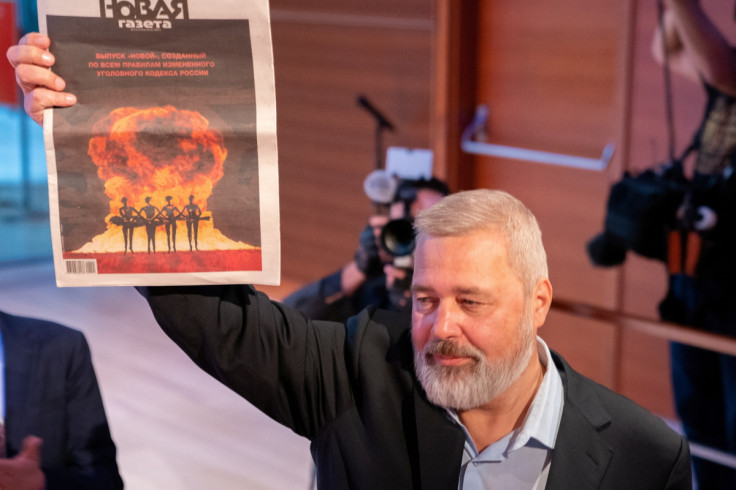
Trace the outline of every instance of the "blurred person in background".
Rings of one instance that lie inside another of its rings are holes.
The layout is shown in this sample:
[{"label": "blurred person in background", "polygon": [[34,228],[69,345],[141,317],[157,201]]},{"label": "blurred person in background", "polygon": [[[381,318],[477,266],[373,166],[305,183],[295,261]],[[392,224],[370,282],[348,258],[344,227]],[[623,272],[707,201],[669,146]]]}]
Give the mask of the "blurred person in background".
[{"label": "blurred person in background", "polygon": [[4,438],[0,447],[0,488],[10,490],[115,490],[124,488],[116,462],[116,448],[111,436],[87,341],[80,331],[45,320],[16,316],[0,312],[0,380],[2,384],[2,421],[0,433]]},{"label": "blurred person in background", "polygon": [[[719,334],[736,335],[736,288],[732,279],[736,273],[736,223],[733,217],[736,207],[733,172],[736,155],[736,51],[707,15],[697,0],[660,0],[663,15],[653,37],[652,52],[656,61],[667,64],[671,71],[701,85],[707,94],[707,105],[693,145],[695,152],[692,182],[699,194],[705,198],[718,217],[714,227],[704,227],[683,222],[678,233],[686,233],[690,246],[682,256],[691,254],[696,265],[692,274],[671,274],[668,295],[660,306],[661,319],[696,327]],[[736,455],[736,357],[677,343],[671,343],[671,368],[676,410],[688,440]],[[723,490],[736,489],[736,470],[698,457],[693,457],[694,471],[700,490]]]},{"label": "blurred person in background", "polygon": [[432,206],[449,193],[448,185],[434,177],[430,179],[400,180],[388,215],[373,215],[359,237],[358,248],[352,260],[337,271],[292,293],[283,300],[284,304],[296,308],[310,318],[343,322],[367,306],[408,313],[411,307],[409,289],[412,271],[410,257],[407,266],[397,267],[394,263],[394,258],[382,243],[382,233],[390,220],[413,220],[417,213]]}]

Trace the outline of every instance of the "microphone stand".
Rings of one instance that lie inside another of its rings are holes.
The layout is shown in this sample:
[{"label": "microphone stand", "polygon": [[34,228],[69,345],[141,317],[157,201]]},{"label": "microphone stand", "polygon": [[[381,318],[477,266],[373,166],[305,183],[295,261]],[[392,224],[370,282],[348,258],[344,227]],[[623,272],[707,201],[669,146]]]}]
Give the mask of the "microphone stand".
[{"label": "microphone stand", "polygon": [[383,149],[383,144],[382,139],[384,130],[394,131],[394,125],[376,108],[371,103],[364,95],[359,95],[357,99],[357,103],[374,117],[376,121],[375,138],[376,170],[380,170],[384,168]]}]

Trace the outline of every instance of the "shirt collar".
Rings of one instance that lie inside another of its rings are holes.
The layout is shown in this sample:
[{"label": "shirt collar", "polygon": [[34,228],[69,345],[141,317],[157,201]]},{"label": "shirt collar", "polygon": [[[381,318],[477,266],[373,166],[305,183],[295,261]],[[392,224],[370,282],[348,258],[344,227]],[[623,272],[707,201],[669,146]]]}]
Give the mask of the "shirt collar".
[{"label": "shirt collar", "polygon": [[527,445],[530,439],[534,439],[548,449],[553,449],[562,412],[563,398],[563,385],[558,371],[553,361],[548,347],[542,339],[537,336],[537,349],[540,361],[545,368],[545,374],[524,420],[518,431],[518,436],[512,440],[510,450]]}]

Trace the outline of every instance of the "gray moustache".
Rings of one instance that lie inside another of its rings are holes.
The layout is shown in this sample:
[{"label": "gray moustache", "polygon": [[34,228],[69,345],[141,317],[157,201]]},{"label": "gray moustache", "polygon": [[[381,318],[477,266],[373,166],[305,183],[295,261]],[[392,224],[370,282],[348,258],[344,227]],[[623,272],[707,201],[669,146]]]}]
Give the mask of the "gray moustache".
[{"label": "gray moustache", "polygon": [[435,355],[458,357],[470,357],[476,361],[480,361],[479,354],[472,348],[465,346],[458,345],[452,341],[440,340],[427,345],[424,349],[424,353],[425,357],[429,357]]}]

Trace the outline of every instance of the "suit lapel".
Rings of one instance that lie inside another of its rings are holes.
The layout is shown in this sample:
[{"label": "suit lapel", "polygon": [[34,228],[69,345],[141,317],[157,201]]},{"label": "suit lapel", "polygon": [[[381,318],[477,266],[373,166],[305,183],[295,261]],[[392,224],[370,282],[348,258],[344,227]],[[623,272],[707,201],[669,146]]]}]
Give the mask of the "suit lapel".
[{"label": "suit lapel", "polygon": [[419,388],[415,386],[414,393],[414,399],[418,446],[418,453],[421,488],[425,490],[430,489],[446,489],[457,488],[464,443],[464,435],[461,429],[452,424],[441,409],[430,404],[424,397]]},{"label": "suit lapel", "polygon": [[572,488],[586,489],[591,488],[599,488],[601,480],[607,468],[613,453],[611,447],[601,440],[595,429],[575,408],[566,404],[563,410],[563,414],[551,464],[546,490],[566,490]]},{"label": "suit lapel", "polygon": [[561,375],[565,392],[565,398],[561,420],[551,464],[546,490],[557,490],[598,488],[613,455],[613,448],[599,436],[599,431],[611,422],[610,416],[592,392],[580,388],[576,374],[560,357],[553,353],[553,357]]}]

